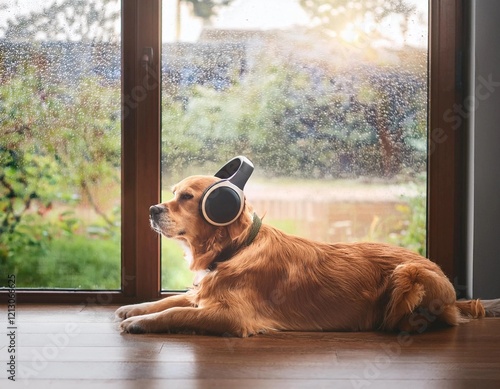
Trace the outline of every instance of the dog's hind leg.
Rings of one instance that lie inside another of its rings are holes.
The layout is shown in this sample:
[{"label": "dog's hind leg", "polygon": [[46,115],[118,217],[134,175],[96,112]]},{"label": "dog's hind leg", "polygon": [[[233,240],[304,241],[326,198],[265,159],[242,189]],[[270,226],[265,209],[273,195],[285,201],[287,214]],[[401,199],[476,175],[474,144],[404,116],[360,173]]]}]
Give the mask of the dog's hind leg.
[{"label": "dog's hind leg", "polygon": [[382,329],[389,330],[399,330],[411,332],[422,332],[436,322],[446,323],[448,325],[457,325],[460,317],[456,304],[455,292],[452,285],[436,265],[430,262],[428,263],[407,263],[398,265],[391,276],[390,298],[385,313]]},{"label": "dog's hind leg", "polygon": [[386,309],[382,328],[386,330],[397,330],[400,322],[411,314],[421,303],[425,294],[424,285],[419,282],[418,269],[409,268],[409,265],[404,264],[397,266],[391,277],[391,292],[389,302]]}]

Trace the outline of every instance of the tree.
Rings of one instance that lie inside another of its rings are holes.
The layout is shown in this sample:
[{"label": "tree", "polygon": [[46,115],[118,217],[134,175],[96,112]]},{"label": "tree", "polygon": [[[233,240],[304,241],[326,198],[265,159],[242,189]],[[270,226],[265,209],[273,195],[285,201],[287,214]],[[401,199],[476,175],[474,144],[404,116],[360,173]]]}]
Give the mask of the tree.
[{"label": "tree", "polygon": [[[121,10],[119,0],[66,0],[54,2],[40,12],[31,12],[26,15],[20,15],[7,20],[7,24],[2,30],[0,26],[0,32],[4,32],[4,38],[10,42],[39,40],[52,41],[57,41],[61,40],[87,42],[114,42],[119,35]],[[192,5],[193,14],[197,17],[208,20],[217,13],[220,8],[229,5],[234,0],[178,0]],[[5,5],[0,5],[0,7],[8,7]]]},{"label": "tree", "polygon": [[194,15],[203,19],[206,20],[210,19],[212,16],[216,15],[220,7],[227,6],[231,4],[233,0],[179,0],[187,3],[191,3],[193,7],[193,11]]},{"label": "tree", "polygon": [[421,170],[426,155],[419,150],[415,141],[425,142],[426,81],[424,76],[401,70],[367,65],[356,68],[354,78],[352,69],[333,72],[287,56],[281,56],[275,50],[261,53],[251,61],[255,64],[242,78],[233,80],[232,84],[222,91],[205,84],[201,85],[179,86],[178,97],[163,96],[163,149],[165,165],[170,173],[181,171],[194,163],[205,164],[214,157],[213,149],[217,149],[217,155],[231,157],[234,150],[249,155],[259,166],[265,166],[267,175],[307,178],[337,177],[366,175],[390,177],[400,173],[412,175]]},{"label": "tree", "polygon": [[[366,77],[359,100],[364,106],[366,120],[376,131],[380,147],[382,170],[388,178],[399,172],[405,163],[405,156],[415,154],[408,150],[417,146],[418,140],[409,145],[413,139],[426,137],[421,125],[414,125],[415,122],[423,123],[420,112],[426,112],[425,103],[425,75],[421,73],[426,66],[425,52],[406,47],[396,52],[390,49],[392,55],[406,59],[399,61],[405,64],[405,69],[397,69],[393,67],[379,66],[375,63],[371,65],[372,69],[365,65],[363,71]],[[300,0],[301,5],[312,17],[317,26],[334,39],[348,43],[355,49],[371,62],[384,57],[384,51],[380,54],[373,44],[381,39],[391,39],[384,35],[377,26],[387,18],[391,18],[392,23],[399,23],[400,33],[405,37],[410,19],[415,16],[416,6],[410,4],[405,0]],[[413,129],[404,128],[409,122]],[[403,100],[401,96],[413,96]]]},{"label": "tree", "polygon": [[3,32],[5,40],[10,42],[27,41],[72,41],[91,42],[114,41],[118,35],[119,27],[120,8],[118,0],[68,0],[61,2],[54,2],[40,11],[33,11],[25,15],[18,15],[8,20]]}]

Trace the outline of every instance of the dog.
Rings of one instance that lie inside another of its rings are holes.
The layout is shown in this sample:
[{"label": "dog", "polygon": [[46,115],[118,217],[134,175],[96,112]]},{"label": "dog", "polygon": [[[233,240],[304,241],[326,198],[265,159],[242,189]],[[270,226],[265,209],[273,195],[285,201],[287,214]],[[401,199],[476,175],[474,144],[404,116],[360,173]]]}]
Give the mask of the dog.
[{"label": "dog", "polygon": [[322,243],[287,234],[261,221],[245,198],[236,219],[227,224],[215,225],[206,221],[199,208],[207,189],[225,180],[215,176],[190,176],[173,187],[173,200],[150,207],[150,224],[155,231],[182,244],[189,267],[196,274],[193,287],[185,293],[168,297],[158,301],[120,307],[116,312],[123,333],[142,333],[183,332],[244,337],[272,331],[395,331],[420,332],[436,326],[454,326],[471,318],[485,317],[485,309],[480,300],[457,301],[454,288],[438,265],[426,258],[404,248],[378,243]]}]

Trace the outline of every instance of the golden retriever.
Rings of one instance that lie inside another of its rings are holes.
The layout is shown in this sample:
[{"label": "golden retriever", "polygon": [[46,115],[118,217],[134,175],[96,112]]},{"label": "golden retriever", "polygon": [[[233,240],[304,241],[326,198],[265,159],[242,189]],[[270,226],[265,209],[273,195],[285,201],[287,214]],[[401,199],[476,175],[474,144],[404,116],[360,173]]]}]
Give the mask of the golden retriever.
[{"label": "golden retriever", "polygon": [[157,301],[121,307],[115,313],[123,321],[120,325],[122,331],[130,333],[171,332],[190,332],[237,336],[244,337],[268,331],[364,331],[377,330],[419,332],[436,325],[456,325],[470,317],[477,318],[486,315],[480,300],[457,301],[454,288],[438,265],[415,253],[403,248],[377,243],[326,244],[286,234],[260,221],[246,201],[238,219],[226,226],[218,226],[207,223],[200,214],[199,201],[205,189],[221,179],[213,176],[191,176],[182,181],[173,188],[175,196],[171,201],[151,207],[151,224],[154,230],[183,244],[190,269],[197,274],[192,290]]}]

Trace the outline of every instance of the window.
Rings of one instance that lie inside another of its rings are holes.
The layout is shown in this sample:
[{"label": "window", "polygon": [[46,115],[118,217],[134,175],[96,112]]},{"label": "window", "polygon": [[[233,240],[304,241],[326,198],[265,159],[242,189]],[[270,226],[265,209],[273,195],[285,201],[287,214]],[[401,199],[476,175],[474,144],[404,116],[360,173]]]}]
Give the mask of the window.
[{"label": "window", "polygon": [[71,0],[62,2],[14,2],[1,9],[3,23],[0,27],[0,192],[0,266],[2,274],[15,274],[17,287],[25,288],[108,289],[120,290],[120,170],[121,160],[120,90],[121,86],[120,11],[120,1],[108,1],[104,4],[91,0],[84,2]]},{"label": "window", "polygon": [[[160,88],[160,73],[165,71],[166,51],[161,59],[161,5],[159,0],[130,0],[122,2],[121,25],[128,27],[121,30],[121,87],[122,105],[118,112],[121,117],[121,233],[121,291],[86,291],[18,290],[18,302],[82,302],[117,303],[149,300],[160,297],[162,289],[172,289],[185,286],[185,281],[178,286],[171,284],[167,273],[162,280],[160,266],[160,240],[150,229],[148,223],[148,207],[159,202],[168,185],[190,172],[188,166],[196,173],[214,174],[212,170],[234,155],[232,148],[214,160],[211,156],[196,160],[187,158],[178,160],[183,167],[176,178],[171,172],[160,173],[160,164],[173,154],[161,156],[160,149],[164,149],[168,138],[160,138],[160,131],[167,133],[173,128],[161,127],[162,107],[168,99],[161,102],[161,91],[167,92],[164,85]],[[438,262],[452,279],[463,274],[463,263],[460,259],[461,225],[463,226],[460,171],[463,159],[460,154],[461,132],[452,129],[443,116],[445,111],[459,101],[464,92],[455,80],[460,80],[458,54],[464,45],[463,39],[462,2],[440,0],[430,3],[429,92],[429,122],[428,189],[427,197],[429,205],[427,252],[430,258]],[[227,82],[241,83],[252,66],[244,60],[243,76],[223,67],[214,69],[220,76],[210,79],[218,81],[200,92],[211,93],[219,99],[224,93],[217,93],[227,87]],[[258,184],[265,178],[272,177],[272,184],[284,185],[283,180],[272,170],[274,163],[258,164],[254,156],[245,151],[262,169],[251,178],[255,185],[253,191],[259,195]],[[304,147],[302,156],[306,157],[315,152],[316,144],[310,145],[305,142],[296,142],[294,151]],[[288,91],[293,94],[303,81],[302,76],[293,78]],[[343,38],[349,40],[356,36],[354,27],[346,27]],[[312,124],[300,119],[293,129],[308,129]],[[307,172],[314,178],[323,175],[306,163]],[[307,99],[298,108],[303,113],[312,108]],[[285,228],[290,226],[285,217],[281,220],[272,221]],[[220,115],[214,98],[215,109],[205,106],[214,116]],[[347,233],[347,224],[339,223],[335,229]],[[322,79],[311,70],[307,77]],[[164,14],[164,26],[173,22]],[[173,98],[175,104],[182,105],[183,99]],[[200,10],[208,1],[195,4]],[[167,249],[164,261],[172,260]],[[177,16],[175,8],[171,8],[174,21]],[[159,176],[162,176],[164,185],[160,189]],[[151,53],[151,47],[153,55],[144,60],[144,54]],[[182,24],[177,30],[180,37],[183,30]],[[164,0],[166,7],[175,2]],[[295,163],[301,159],[283,159]],[[186,7],[190,1],[180,1]],[[361,96],[371,96],[369,90]],[[285,153],[277,157],[290,158]],[[3,51],[0,63],[4,66]],[[337,166],[350,166],[339,162]],[[347,170],[346,176],[355,174]],[[198,23],[203,25],[203,20],[198,18]],[[296,167],[292,172],[301,173]],[[315,115],[303,115],[306,119]],[[363,168],[371,168],[368,162]],[[314,1],[303,2],[313,5]],[[6,41],[1,37],[2,45]]]},{"label": "window", "polygon": [[[190,174],[213,174],[226,161],[236,155],[247,155],[254,163],[257,169],[245,189],[246,195],[258,214],[265,215],[265,221],[290,233],[328,242],[371,240],[402,245],[425,255],[426,239],[427,100],[428,11],[426,2],[406,1],[373,2],[357,1],[302,1],[288,0],[271,2],[251,0],[230,2],[226,5],[198,9],[195,2],[164,2],[162,39],[162,197],[170,196],[169,189],[176,181]],[[192,283],[192,276],[182,258],[182,251],[175,242],[162,239],[162,288],[169,290],[184,289]]]}]

